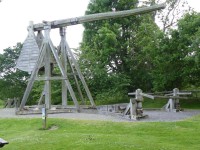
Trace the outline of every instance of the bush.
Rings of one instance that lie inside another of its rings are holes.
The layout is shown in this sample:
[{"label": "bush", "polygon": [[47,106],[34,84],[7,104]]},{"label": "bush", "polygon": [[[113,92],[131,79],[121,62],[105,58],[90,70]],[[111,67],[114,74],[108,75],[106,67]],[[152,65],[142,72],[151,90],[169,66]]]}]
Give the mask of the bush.
[{"label": "bush", "polygon": [[95,101],[97,105],[105,105],[110,104],[123,103],[127,103],[129,101],[128,94],[124,92],[118,91],[120,92],[116,92],[108,91],[110,92],[105,92],[97,95],[96,97],[96,101]]}]

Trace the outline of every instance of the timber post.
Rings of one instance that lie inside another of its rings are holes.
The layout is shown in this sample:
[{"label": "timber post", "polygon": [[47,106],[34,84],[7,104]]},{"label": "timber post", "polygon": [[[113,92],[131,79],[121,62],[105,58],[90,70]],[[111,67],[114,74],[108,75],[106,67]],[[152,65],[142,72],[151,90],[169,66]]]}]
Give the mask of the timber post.
[{"label": "timber post", "polygon": [[[62,27],[58,30],[60,30],[61,41],[60,44],[61,60],[63,67],[63,68],[66,73],[67,76],[67,66],[68,68],[67,63],[67,54],[64,43],[66,39],[66,28],[64,27]],[[62,80],[62,106],[65,107],[67,106],[67,86],[65,84],[64,80]]]},{"label": "timber post", "polygon": [[169,99],[167,103],[164,107],[166,111],[171,112],[178,112],[182,110],[180,106],[180,99],[184,97],[181,97],[181,95],[190,95],[193,93],[189,92],[181,92],[178,88],[174,88],[172,93],[166,95],[169,95]]},{"label": "timber post", "polygon": [[49,80],[51,76],[51,64],[50,66],[51,60],[51,53],[50,53],[51,51],[49,46],[48,45],[48,41],[50,38],[50,33],[51,27],[49,23],[47,23],[49,22],[45,23],[44,30],[45,31],[44,38],[46,39],[45,41],[47,45],[46,48],[46,54],[44,58],[45,64],[45,79],[46,77],[45,84],[45,109],[51,109],[51,81]]},{"label": "timber post", "polygon": [[[147,97],[153,99],[154,99],[154,96],[144,93],[143,93],[141,89],[137,89],[134,93],[128,93],[128,94],[131,98],[130,97],[130,102],[127,106],[124,112],[124,116],[126,115],[130,115],[130,119],[134,120],[138,120],[136,119],[147,117],[147,115],[144,115],[143,112],[143,108],[142,103],[144,99],[143,97]],[[135,98],[132,97],[135,96]]]}]

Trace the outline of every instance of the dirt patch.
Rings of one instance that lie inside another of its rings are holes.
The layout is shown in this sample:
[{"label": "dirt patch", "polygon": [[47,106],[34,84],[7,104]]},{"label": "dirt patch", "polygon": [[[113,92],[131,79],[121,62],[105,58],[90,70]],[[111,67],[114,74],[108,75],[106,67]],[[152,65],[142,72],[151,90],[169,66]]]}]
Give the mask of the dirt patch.
[{"label": "dirt patch", "polygon": [[54,125],[53,125],[48,129],[51,130],[57,130],[58,128],[58,126]]}]

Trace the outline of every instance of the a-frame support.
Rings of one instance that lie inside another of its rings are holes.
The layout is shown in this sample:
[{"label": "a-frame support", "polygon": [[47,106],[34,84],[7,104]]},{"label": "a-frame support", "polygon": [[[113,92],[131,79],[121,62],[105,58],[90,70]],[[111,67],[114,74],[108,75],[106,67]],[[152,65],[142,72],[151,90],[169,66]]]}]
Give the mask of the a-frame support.
[{"label": "a-frame support", "polygon": [[[60,28],[61,42],[60,46],[61,48],[61,58],[63,59],[63,63],[67,64],[65,63],[67,59],[68,60],[69,64],[73,74],[74,74],[74,78],[76,83],[79,94],[83,104],[84,102],[83,97],[80,87],[78,83],[78,80],[75,74],[76,74],[77,71],[77,74],[81,81],[87,95],[88,99],[89,99],[92,106],[92,107],[96,107],[96,106],[92,97],[89,89],[82,74],[78,64],[76,61],[76,60],[66,40],[66,36],[65,27],[61,27],[63,28]],[[66,67],[65,67],[66,69],[68,68]],[[62,97],[65,98],[65,96]],[[65,88],[64,85],[63,87]],[[63,105],[65,104],[64,102]],[[66,57],[67,55],[67,58]]]},{"label": "a-frame support", "polygon": [[33,70],[29,81],[25,92],[19,109],[22,110],[24,107],[26,103],[31,91],[35,80],[41,65],[42,65],[43,61],[45,61],[45,102],[47,105],[47,109],[50,109],[51,98],[50,94],[51,94],[50,72],[51,72],[50,63],[50,53],[52,53],[57,63],[64,81],[65,85],[69,91],[70,94],[75,105],[78,111],[80,108],[74,92],[69,81],[67,77],[66,72],[60,59],[57,52],[54,47],[50,38],[49,32],[50,34],[51,27],[50,23],[46,22],[44,28],[45,34],[43,42],[41,46],[40,53],[36,64]]}]

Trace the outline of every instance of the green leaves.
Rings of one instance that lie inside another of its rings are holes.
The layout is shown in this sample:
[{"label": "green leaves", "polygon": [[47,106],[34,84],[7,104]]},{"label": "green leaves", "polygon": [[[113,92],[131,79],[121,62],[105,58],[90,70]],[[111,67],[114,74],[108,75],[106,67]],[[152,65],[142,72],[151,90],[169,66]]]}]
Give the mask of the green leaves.
[{"label": "green leaves", "polygon": [[194,85],[198,85],[200,80],[199,79],[200,68],[199,67],[199,53],[200,49],[199,45],[200,41],[199,39],[200,19],[199,15],[195,13],[191,13],[193,14],[188,14],[178,22],[178,27],[176,30],[172,30],[169,35],[164,37],[160,43],[160,49],[156,52],[158,53],[156,57],[154,73],[154,88],[158,90],[158,89],[162,90],[166,89],[167,90],[173,89],[174,87],[183,88]]},{"label": "green leaves", "polygon": [[4,53],[2,54],[0,54],[0,86],[1,88],[0,93],[0,97],[3,99],[7,98],[22,97],[24,91],[26,86],[27,79],[29,75],[25,72],[18,70],[15,67],[17,58],[18,58],[22,46],[19,42],[17,45],[12,48],[10,48],[4,49]]},{"label": "green leaves", "polygon": [[[147,14],[116,19],[111,19],[102,21],[98,21],[90,23],[85,24],[85,30],[83,39],[83,43],[81,45],[82,52],[79,61],[84,68],[85,73],[89,73],[88,82],[92,88],[92,93],[95,93],[96,98],[99,99],[102,97],[102,93],[112,95],[113,98],[116,93],[121,93],[122,97],[126,97],[127,93],[137,88],[142,88],[147,91],[151,86],[151,77],[149,72],[152,67],[151,60],[151,55],[148,51],[153,51],[152,49],[156,46],[158,34],[160,34],[160,31],[156,24],[152,21],[152,16]],[[100,9],[102,12],[109,11],[114,7],[117,11],[131,9],[137,6],[138,1],[123,0],[119,1],[103,1],[95,0],[97,1],[92,1],[88,7],[86,14],[91,14],[99,12]],[[118,94],[118,98],[120,97]]]}]

